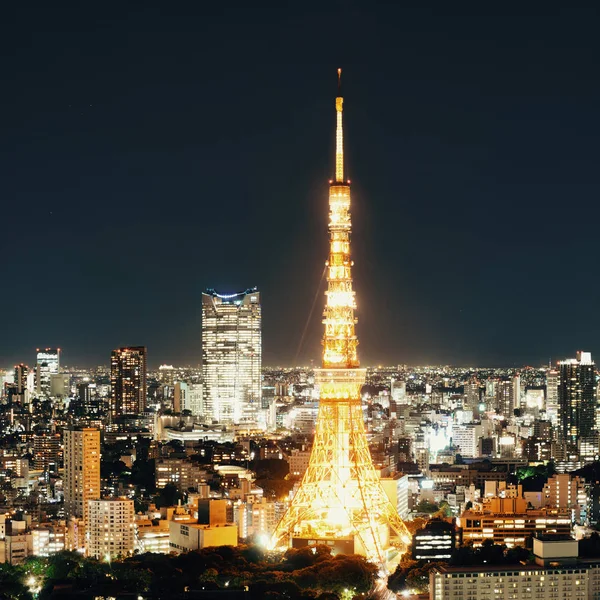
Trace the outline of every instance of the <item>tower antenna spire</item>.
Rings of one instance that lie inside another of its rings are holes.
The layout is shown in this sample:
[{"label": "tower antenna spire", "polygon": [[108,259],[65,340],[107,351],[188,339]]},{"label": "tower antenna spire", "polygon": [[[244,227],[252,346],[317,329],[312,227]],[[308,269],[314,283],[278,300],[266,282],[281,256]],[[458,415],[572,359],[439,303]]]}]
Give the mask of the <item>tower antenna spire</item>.
[{"label": "tower antenna spire", "polygon": [[338,67],[338,91],[336,99],[336,111],[337,115],[336,128],[336,168],[335,183],[343,183],[344,179],[344,163],[343,140],[343,125],[342,121],[343,105],[343,98],[341,94],[341,75],[342,69]]}]

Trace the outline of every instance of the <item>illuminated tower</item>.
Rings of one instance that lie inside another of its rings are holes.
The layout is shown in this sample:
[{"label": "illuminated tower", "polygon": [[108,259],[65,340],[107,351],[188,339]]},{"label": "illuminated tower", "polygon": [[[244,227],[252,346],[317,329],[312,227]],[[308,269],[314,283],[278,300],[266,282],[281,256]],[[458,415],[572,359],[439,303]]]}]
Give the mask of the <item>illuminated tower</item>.
[{"label": "illuminated tower", "polygon": [[350,182],[344,180],[343,139],[342,115],[343,100],[339,87],[336,102],[337,123],[336,134],[336,161],[335,180],[330,182],[329,201],[329,224],[330,254],[326,264],[328,286],[324,313],[323,366],[314,372],[320,393],[320,402],[312,451],[308,468],[288,510],[277,526],[273,538],[273,545],[299,547],[326,544],[339,552],[361,554],[383,566],[388,562],[388,550],[393,544],[403,553],[411,536],[388,498],[373,465],[366,437],[360,391],[365,381],[366,369],[360,369],[357,354],[358,341],[355,332],[355,295],[352,286],[350,248]]}]

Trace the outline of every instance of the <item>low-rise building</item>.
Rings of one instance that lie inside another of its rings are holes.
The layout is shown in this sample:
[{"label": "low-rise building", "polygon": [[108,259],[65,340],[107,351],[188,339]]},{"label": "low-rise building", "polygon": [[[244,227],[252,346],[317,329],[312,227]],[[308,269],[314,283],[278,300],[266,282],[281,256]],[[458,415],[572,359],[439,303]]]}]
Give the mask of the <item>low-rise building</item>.
[{"label": "low-rise building", "polygon": [[466,510],[457,520],[457,525],[462,528],[463,543],[471,543],[475,546],[480,546],[484,540],[489,539],[496,544],[504,544],[509,547],[526,545],[527,538],[536,534],[552,534],[569,535],[571,531],[571,517],[570,512],[562,509],[527,509],[527,501],[522,498],[493,498],[484,505],[483,510]]},{"label": "low-rise building", "polygon": [[169,546],[171,552],[180,553],[215,546],[237,546],[238,540],[238,527],[234,524],[212,525],[199,524],[193,518],[186,521],[169,521]]},{"label": "low-rise building", "polygon": [[292,449],[289,455],[284,458],[288,462],[289,468],[289,473],[290,477],[300,479],[303,477],[308,467],[310,458],[311,451],[308,449]]},{"label": "low-rise building", "polygon": [[449,560],[456,547],[458,538],[458,533],[454,524],[442,520],[436,519],[428,522],[425,527],[419,530],[413,535],[412,544],[412,558],[416,560],[440,561]]},{"label": "low-rise building", "polygon": [[439,566],[430,571],[430,600],[484,600],[501,598],[507,600],[529,599],[534,600],[557,599],[581,599],[598,597],[593,592],[597,589],[600,570],[597,565],[577,561],[577,541],[567,538],[550,540],[534,539],[533,549],[537,564],[498,566],[477,565],[469,566]]},{"label": "low-rise building", "polygon": [[155,474],[156,487],[160,489],[165,487],[169,483],[175,485],[181,492],[186,492],[190,489],[197,489],[199,484],[206,480],[207,474],[206,470],[197,463],[185,458],[164,458],[156,461]]}]

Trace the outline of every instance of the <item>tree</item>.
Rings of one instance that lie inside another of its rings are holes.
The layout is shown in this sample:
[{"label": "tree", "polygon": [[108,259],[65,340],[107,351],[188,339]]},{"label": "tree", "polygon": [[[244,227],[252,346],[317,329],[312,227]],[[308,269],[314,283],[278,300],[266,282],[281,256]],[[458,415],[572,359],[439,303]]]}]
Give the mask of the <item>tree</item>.
[{"label": "tree", "polygon": [[253,466],[257,479],[283,479],[289,474],[289,465],[286,461],[279,459],[263,459],[254,461]]},{"label": "tree", "polygon": [[448,518],[452,516],[452,510],[449,504],[445,501],[441,501],[439,505],[439,509],[433,516],[433,518],[437,518],[441,519]]},{"label": "tree", "polygon": [[420,517],[417,517],[409,521],[406,521],[405,524],[410,534],[413,535],[419,530],[425,527],[428,521],[428,519]]},{"label": "tree", "polygon": [[174,484],[168,482],[164,487],[160,489],[158,495],[154,499],[157,508],[172,506],[176,505],[179,500],[183,499],[183,495],[177,488]]},{"label": "tree", "polygon": [[32,595],[25,583],[24,573],[21,568],[8,564],[0,564],[0,600],[32,600]]},{"label": "tree", "polygon": [[438,511],[440,507],[436,504],[425,500],[421,500],[415,507],[416,512],[427,513],[434,513]]}]

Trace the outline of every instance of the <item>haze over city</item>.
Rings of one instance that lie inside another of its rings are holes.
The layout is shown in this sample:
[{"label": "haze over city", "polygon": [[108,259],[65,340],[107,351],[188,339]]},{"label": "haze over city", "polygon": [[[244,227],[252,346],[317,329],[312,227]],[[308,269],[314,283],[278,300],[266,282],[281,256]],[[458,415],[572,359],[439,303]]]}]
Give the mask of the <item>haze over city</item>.
[{"label": "haze over city", "polygon": [[[241,2],[218,6],[149,4],[142,7],[74,5],[67,8],[37,3],[11,6],[3,41],[12,59],[4,64],[8,91],[2,96],[3,222],[2,364],[30,360],[36,347],[61,346],[66,364],[106,364],[110,349],[127,344],[146,344],[151,363],[197,364],[200,360],[201,294],[207,286],[228,294],[256,285],[262,294],[264,364],[293,364],[326,258],[327,181],[332,175],[331,99],[335,92],[334,68],[344,67],[348,175],[353,181],[353,257],[361,360],[366,364],[429,363],[495,365],[545,364],[572,355],[576,348],[597,349],[600,324],[594,317],[600,286],[594,273],[598,186],[599,83],[595,76],[598,47],[593,6],[576,14],[547,6],[541,16],[482,6],[468,14],[433,6],[410,8],[359,3],[250,7]],[[302,365],[320,357],[322,298],[321,291],[297,359]]]}]

